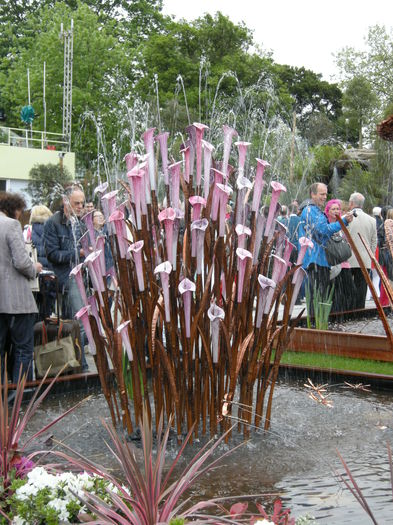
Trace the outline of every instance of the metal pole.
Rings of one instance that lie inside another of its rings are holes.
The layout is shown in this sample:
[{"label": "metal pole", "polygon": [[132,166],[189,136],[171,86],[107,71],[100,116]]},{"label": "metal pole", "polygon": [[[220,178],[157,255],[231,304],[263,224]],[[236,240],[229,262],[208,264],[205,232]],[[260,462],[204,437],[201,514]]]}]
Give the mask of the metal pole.
[{"label": "metal pole", "polygon": [[73,58],[73,20],[71,20],[71,27],[69,31],[63,31],[63,24],[61,24],[60,38],[64,38],[64,70],[63,93],[63,136],[67,143],[67,150],[70,151],[71,147],[71,134],[72,112],[72,80]]},{"label": "metal pole", "polygon": [[61,24],[61,37],[64,38],[64,55],[63,76],[63,137],[65,137],[66,129],[66,85],[67,75],[66,71],[67,65],[66,44],[66,34],[63,29],[63,24]]},{"label": "metal pole", "polygon": [[293,115],[292,134],[291,146],[290,155],[290,171],[289,178],[291,183],[293,182],[294,178],[294,161],[295,145],[296,125],[296,111],[293,111]]},{"label": "metal pole", "polygon": [[30,83],[29,68],[27,68],[27,74],[28,90],[28,105],[31,105],[30,92]]},{"label": "metal pole", "polygon": [[[44,120],[44,141],[46,145],[46,62],[44,62],[43,69],[43,100]],[[42,150],[44,145],[42,142]]]},{"label": "metal pole", "polygon": [[[30,81],[29,68],[27,68],[27,73],[28,91],[28,103],[29,107],[31,105],[30,88]],[[26,147],[29,147],[28,139],[28,135],[26,131]],[[30,130],[31,134],[30,135],[32,140],[32,123],[30,123]]]},{"label": "metal pole", "polygon": [[73,28],[74,26],[73,19],[71,19],[70,42],[70,59],[69,82],[69,138],[68,151],[72,150],[71,149],[71,135],[72,113],[72,96],[73,74]]}]

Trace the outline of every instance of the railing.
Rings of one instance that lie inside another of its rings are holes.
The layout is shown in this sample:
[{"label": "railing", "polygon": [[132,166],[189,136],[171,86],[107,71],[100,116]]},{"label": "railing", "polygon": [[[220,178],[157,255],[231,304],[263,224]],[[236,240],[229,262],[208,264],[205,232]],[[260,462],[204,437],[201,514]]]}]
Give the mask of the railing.
[{"label": "railing", "polygon": [[64,151],[68,151],[68,141],[65,140],[62,134],[26,129],[5,127],[1,126],[0,125],[0,146],[4,145],[29,148],[43,149]]}]

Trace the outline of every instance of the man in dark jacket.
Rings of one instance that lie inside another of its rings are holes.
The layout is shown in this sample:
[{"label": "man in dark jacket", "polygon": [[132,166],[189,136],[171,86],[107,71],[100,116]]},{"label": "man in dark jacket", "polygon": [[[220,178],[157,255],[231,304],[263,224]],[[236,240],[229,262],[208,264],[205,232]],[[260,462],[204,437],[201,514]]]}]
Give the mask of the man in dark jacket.
[{"label": "man in dark jacket", "polygon": [[[76,281],[70,277],[70,271],[84,259],[85,254],[80,245],[79,239],[84,231],[84,226],[80,219],[84,209],[85,198],[84,193],[78,185],[73,185],[66,189],[63,199],[63,208],[47,220],[44,226],[44,244],[48,260],[52,265],[58,280],[59,289],[62,293],[62,316],[72,319],[77,311],[84,306]],[[80,323],[81,333],[82,363],[82,368],[85,372],[88,368],[84,353],[85,335],[82,323]]]},{"label": "man in dark jacket", "polygon": [[[311,315],[313,315],[313,298],[317,290],[321,301],[326,300],[330,284],[330,267],[327,261],[324,247],[332,235],[341,229],[341,225],[338,221],[330,223],[322,210],[327,198],[327,186],[322,183],[313,183],[310,188],[310,199],[301,204],[301,222],[299,228],[299,236],[311,239],[314,245],[313,249],[308,248],[303,261],[303,268],[307,270],[307,274],[310,294]],[[346,226],[351,222],[353,218],[352,214],[346,214],[342,218]]]}]

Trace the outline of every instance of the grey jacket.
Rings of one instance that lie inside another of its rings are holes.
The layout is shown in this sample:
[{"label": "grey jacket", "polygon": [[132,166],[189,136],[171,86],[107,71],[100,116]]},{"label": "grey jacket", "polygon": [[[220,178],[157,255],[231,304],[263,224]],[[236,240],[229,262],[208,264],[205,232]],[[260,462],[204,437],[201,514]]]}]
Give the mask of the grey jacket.
[{"label": "grey jacket", "polygon": [[[376,219],[367,214],[361,208],[356,208],[357,216],[353,218],[353,221],[348,225],[348,229],[355,244],[367,269],[371,269],[371,260],[363,244],[360,239],[359,234],[360,233],[371,249],[372,253],[375,253],[377,242],[377,238]],[[360,267],[359,263],[353,254],[348,261],[352,268],[358,268]]]},{"label": "grey jacket", "polygon": [[37,312],[37,307],[30,286],[29,280],[36,276],[36,271],[33,263],[28,256],[23,237],[21,225],[19,221],[9,218],[0,212],[0,313],[16,314],[31,313]]}]

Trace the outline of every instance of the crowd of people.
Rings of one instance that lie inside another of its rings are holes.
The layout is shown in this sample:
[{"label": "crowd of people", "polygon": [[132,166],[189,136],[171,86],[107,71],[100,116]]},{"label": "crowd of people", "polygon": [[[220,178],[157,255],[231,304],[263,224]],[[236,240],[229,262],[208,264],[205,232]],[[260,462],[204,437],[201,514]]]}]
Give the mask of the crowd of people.
[{"label": "crowd of people", "polygon": [[[327,302],[332,293],[331,312],[341,312],[365,308],[368,284],[357,256],[353,252],[348,259],[334,266],[329,265],[326,255],[326,246],[330,238],[334,235],[344,235],[338,217],[342,219],[343,224],[347,227],[352,240],[366,270],[371,276],[372,260],[363,242],[368,246],[372,254],[378,255],[379,248],[379,260],[387,275],[389,271],[393,272],[390,250],[387,248],[384,236],[384,218],[382,214],[377,226],[377,218],[368,214],[363,210],[365,198],[361,193],[355,192],[350,195],[348,203],[344,203],[338,199],[327,200],[328,188],[324,183],[313,183],[310,188],[310,197],[296,209],[296,205],[292,205],[291,215],[287,218],[289,239],[298,247],[299,237],[306,237],[312,240],[314,246],[308,249],[303,260],[303,267],[307,272],[307,291],[309,295],[309,301],[310,315],[314,313],[314,299],[316,294],[320,302]],[[377,283],[377,294],[383,296],[383,287],[379,288],[380,283]],[[294,216],[292,228],[289,221]],[[386,262],[382,262],[382,257],[386,258]]]},{"label": "crowd of people", "polygon": [[[21,367],[28,378],[32,379],[33,339],[33,327],[37,317],[43,319],[51,315],[56,307],[62,318],[73,319],[77,311],[84,305],[75,280],[69,272],[88,256],[80,242],[87,229],[83,216],[92,214],[95,238],[105,236],[105,264],[108,275],[113,262],[104,213],[90,201],[86,202],[85,195],[80,185],[74,184],[65,189],[61,208],[53,214],[45,205],[35,206],[31,209],[29,225],[24,237],[19,219],[27,204],[20,195],[0,191],[0,355],[3,361],[8,348],[12,347],[13,353],[12,381],[16,381]],[[393,260],[385,239],[384,222],[387,218],[393,218],[393,206],[375,207],[372,216],[363,211],[365,196],[355,191],[346,203],[334,198],[327,202],[328,188],[324,183],[313,183],[310,188],[310,197],[301,204],[294,200],[288,207],[283,205],[278,219],[287,229],[287,238],[294,246],[290,262],[295,263],[300,249],[299,238],[306,237],[312,240],[313,247],[307,249],[303,262],[303,267],[307,273],[306,285],[298,296],[301,301],[308,292],[310,297],[308,303],[313,315],[313,298],[317,296],[324,302],[333,288],[332,312],[339,312],[364,308],[368,287],[357,257],[353,253],[348,259],[334,266],[329,265],[326,255],[326,244],[333,235],[343,235],[339,217],[348,229],[367,271],[372,273],[372,260],[363,243],[361,237],[377,257],[388,278],[393,280]],[[87,342],[82,322],[80,322],[82,358],[82,370],[88,370],[84,349]],[[32,263],[25,246],[26,241],[33,243],[37,252],[37,261]],[[33,296],[31,283],[41,273],[51,278],[40,278],[40,290]],[[380,293],[382,305],[387,304],[387,298],[382,287]],[[95,241],[90,239],[89,251],[94,249]]]},{"label": "crowd of people", "polygon": [[[20,368],[30,381],[33,377],[34,325],[38,320],[45,319],[56,313],[64,319],[73,319],[77,311],[84,305],[75,280],[70,275],[70,271],[88,255],[80,245],[80,238],[87,230],[85,222],[80,219],[88,213],[92,214],[95,236],[104,236],[105,263],[107,271],[113,265],[113,261],[104,214],[99,210],[94,208],[94,202],[85,202],[85,196],[81,186],[74,184],[65,188],[61,209],[53,213],[44,205],[32,206],[29,223],[23,231],[19,220],[26,207],[26,202],[21,195],[9,192],[0,192],[0,355],[3,368],[6,356],[12,359],[12,364],[7,366],[13,383],[18,380]],[[82,322],[80,323],[81,363],[83,372],[88,370],[85,352],[87,341]],[[30,242],[34,247],[38,262],[33,262],[26,247]],[[33,292],[32,282],[39,276],[39,290]],[[94,249],[94,241],[89,244],[89,252]]]}]

